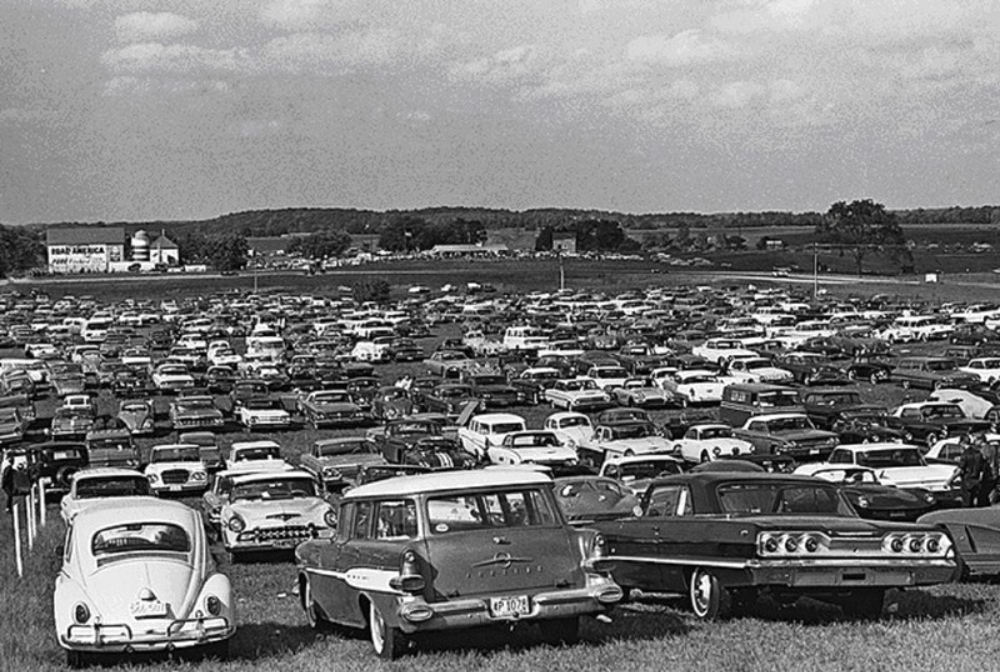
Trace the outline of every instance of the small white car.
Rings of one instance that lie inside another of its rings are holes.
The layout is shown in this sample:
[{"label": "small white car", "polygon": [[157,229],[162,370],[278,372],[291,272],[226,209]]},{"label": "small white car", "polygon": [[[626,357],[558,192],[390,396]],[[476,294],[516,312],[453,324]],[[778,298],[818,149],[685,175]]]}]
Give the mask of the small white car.
[{"label": "small white car", "polygon": [[569,411],[607,408],[611,403],[610,395],[600,387],[596,381],[586,378],[580,379],[568,379],[560,380],[544,392],[543,397],[554,407],[564,408]]},{"label": "small white car", "polygon": [[618,456],[609,458],[601,467],[599,475],[607,478],[611,478],[620,482],[638,496],[643,494],[652,480],[682,473],[684,468],[681,460],[673,456],[662,454],[648,454],[644,455]]},{"label": "small white car", "polygon": [[219,519],[222,544],[234,558],[249,552],[293,549],[300,543],[312,538],[329,537],[336,526],[336,519],[333,509],[320,495],[318,484],[311,474],[302,470],[290,470],[252,473],[232,476],[228,497],[222,504]]},{"label": "small white car", "polygon": [[692,348],[692,355],[703,358],[711,362],[723,365],[733,359],[749,357],[756,357],[757,353],[744,347],[741,340],[729,338],[714,338]]},{"label": "small white car", "polygon": [[208,476],[206,467],[201,458],[199,446],[192,444],[166,444],[152,447],[148,464],[145,469],[145,474],[155,495],[178,494],[186,492],[202,492],[208,488]]},{"label": "small white car", "polygon": [[53,608],[57,639],[71,667],[83,666],[92,654],[137,653],[198,648],[215,657],[226,658],[229,640],[235,632],[235,602],[228,577],[216,572],[200,515],[193,509],[181,503],[140,497],[110,499],[75,515],[67,530],[61,570],[55,581]]},{"label": "small white car", "polygon": [[81,470],[74,474],[69,492],[60,499],[60,515],[67,524],[80,512],[112,498],[152,496],[152,491],[145,475],[137,470],[113,467],[90,467]]},{"label": "small white car", "polygon": [[257,440],[253,441],[236,442],[232,444],[224,465],[225,470],[246,472],[261,471],[287,470],[292,468],[290,464],[281,457],[281,445],[272,440]]},{"label": "small white car", "polygon": [[280,400],[268,397],[253,397],[243,401],[238,410],[237,416],[240,423],[246,429],[251,431],[289,428],[291,424],[291,414],[285,410]]},{"label": "small white car", "polygon": [[543,428],[555,432],[564,444],[574,449],[584,441],[589,439],[593,433],[593,425],[588,415],[577,412],[556,412],[545,419]]},{"label": "small white car", "polygon": [[610,391],[623,385],[629,376],[626,370],[620,366],[602,365],[597,365],[590,368],[584,378],[594,381],[601,390]]},{"label": "small white car", "polygon": [[488,448],[492,445],[500,445],[506,436],[513,432],[525,431],[527,428],[525,420],[520,416],[508,413],[492,413],[473,416],[466,425],[458,428],[458,438],[464,450],[481,460],[485,458]]},{"label": "small white car", "polygon": [[737,358],[730,362],[726,372],[727,377],[737,382],[756,383],[787,384],[793,382],[794,378],[792,372],[773,365],[768,359],[760,357]]},{"label": "small white car", "polygon": [[660,385],[674,396],[683,407],[694,404],[717,404],[721,402],[725,384],[719,380],[714,372],[706,369],[694,369],[690,370],[680,370],[660,378]]},{"label": "small white car", "polygon": [[734,437],[733,428],[728,425],[722,424],[707,423],[694,425],[687,430],[682,438],[674,443],[673,448],[685,462],[697,463],[706,462],[723,457],[746,455],[754,453],[753,443]]},{"label": "small white car", "polygon": [[612,395],[617,403],[624,406],[631,406],[645,408],[665,408],[673,402],[672,395],[654,382],[652,378],[629,378],[623,384],[612,391]]},{"label": "small white car", "polygon": [[158,391],[166,393],[175,393],[180,390],[190,388],[195,386],[195,382],[185,365],[174,363],[165,363],[159,365],[154,371],[151,377],[152,382],[154,386]]},{"label": "small white car", "polygon": [[555,432],[548,430],[529,430],[509,433],[500,445],[490,445],[486,451],[491,464],[512,466],[526,464],[538,464],[548,466],[577,464],[578,460],[577,452],[572,448],[563,444]]}]

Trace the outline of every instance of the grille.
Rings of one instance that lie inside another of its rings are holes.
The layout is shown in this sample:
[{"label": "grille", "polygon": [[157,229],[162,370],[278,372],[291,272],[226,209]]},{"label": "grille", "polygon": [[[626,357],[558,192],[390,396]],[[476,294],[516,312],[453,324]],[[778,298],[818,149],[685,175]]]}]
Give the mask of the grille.
[{"label": "grille", "polygon": [[308,539],[313,536],[311,529],[305,526],[287,526],[285,527],[261,529],[257,531],[257,536],[258,540],[264,542],[269,541],[289,539]]},{"label": "grille", "polygon": [[189,470],[176,469],[174,470],[167,470],[162,473],[162,482],[167,485],[174,485],[186,483],[189,477]]}]

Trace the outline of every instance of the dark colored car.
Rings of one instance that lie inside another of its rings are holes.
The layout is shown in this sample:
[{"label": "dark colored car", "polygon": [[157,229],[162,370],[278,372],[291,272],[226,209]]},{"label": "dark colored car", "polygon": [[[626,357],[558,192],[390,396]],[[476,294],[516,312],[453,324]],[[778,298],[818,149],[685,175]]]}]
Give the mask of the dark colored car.
[{"label": "dark colored car", "polygon": [[915,522],[922,515],[938,507],[938,501],[934,494],[925,489],[915,488],[902,488],[882,484],[874,470],[860,467],[844,467],[837,465],[811,472],[813,477],[829,481],[837,485],[860,516],[867,519]]},{"label": "dark colored car", "polygon": [[613,577],[622,587],[687,594],[696,617],[707,621],[750,609],[763,591],[782,604],[790,604],[805,596],[837,604],[849,616],[874,618],[881,614],[887,589],[932,585],[952,581],[958,570],[950,534],[931,525],[862,520],[835,485],[810,477],[753,473],[716,472],[679,475],[654,481],[642,495],[640,516],[592,525],[607,538]]},{"label": "dark colored car", "polygon": [[880,410],[884,413],[884,409],[873,405],[865,404],[858,390],[849,388],[804,390],[801,396],[806,413],[816,426],[821,429],[831,429],[845,412],[870,410],[874,412]]},{"label": "dark colored car", "polygon": [[55,494],[68,492],[71,486],[73,476],[81,469],[89,465],[89,459],[87,449],[83,443],[65,442],[53,442],[30,447],[30,451],[34,454],[31,461],[36,465],[38,478],[45,484],[46,492]]},{"label": "dark colored car", "polygon": [[573,523],[583,523],[600,520],[611,520],[632,516],[639,500],[631,490],[615,479],[593,475],[561,477],[554,479],[556,498],[567,519]]},{"label": "dark colored car", "polygon": [[893,359],[877,354],[864,354],[856,356],[845,368],[848,378],[853,381],[858,380],[868,381],[872,384],[878,384],[890,380],[894,366]]}]

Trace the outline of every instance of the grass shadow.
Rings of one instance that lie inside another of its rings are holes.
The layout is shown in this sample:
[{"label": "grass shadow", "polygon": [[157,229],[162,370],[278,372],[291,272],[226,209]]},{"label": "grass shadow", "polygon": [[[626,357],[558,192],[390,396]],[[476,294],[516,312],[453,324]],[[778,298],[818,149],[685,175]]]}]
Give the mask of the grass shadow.
[{"label": "grass shadow", "polygon": [[250,661],[297,651],[313,644],[320,635],[307,624],[291,624],[272,622],[240,624],[233,638],[231,648],[231,659]]}]

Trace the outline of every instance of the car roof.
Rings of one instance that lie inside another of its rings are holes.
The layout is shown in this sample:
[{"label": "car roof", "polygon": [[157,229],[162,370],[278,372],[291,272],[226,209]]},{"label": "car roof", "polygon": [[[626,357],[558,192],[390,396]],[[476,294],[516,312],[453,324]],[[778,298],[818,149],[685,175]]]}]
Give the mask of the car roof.
[{"label": "car roof", "polygon": [[252,448],[271,448],[276,447],[280,448],[280,444],[272,440],[255,440],[257,441],[234,442],[231,447],[231,450],[247,449]]},{"label": "car roof", "polygon": [[183,503],[147,497],[116,497],[105,500],[97,500],[74,518],[73,525],[78,539],[86,539],[88,544],[91,535],[98,530],[115,525],[138,521],[153,521],[173,523],[189,528],[201,524],[200,516],[196,510]]},{"label": "car roof", "polygon": [[145,475],[135,469],[131,469],[118,467],[87,467],[77,471],[73,476],[74,482],[87,478],[116,477],[139,477],[145,479]]},{"label": "car roof", "polygon": [[799,412],[792,413],[783,413],[761,414],[755,416],[751,416],[748,420],[762,420],[769,421],[774,420],[795,418],[795,419],[808,417],[805,413]]},{"label": "car roof", "polygon": [[872,450],[891,449],[902,449],[923,450],[919,447],[911,444],[892,442],[871,442],[873,443],[855,444],[841,444],[836,447],[837,450],[847,450],[853,452],[867,452]]},{"label": "car roof", "polygon": [[344,494],[344,500],[369,497],[403,496],[431,492],[440,492],[454,490],[468,491],[472,489],[498,487],[551,484],[551,479],[546,475],[532,470],[502,468],[494,470],[483,470],[440,472],[393,478],[361,486]]},{"label": "car roof", "polygon": [[486,423],[509,422],[518,422],[525,423],[525,419],[519,415],[508,413],[493,413],[491,414],[483,414],[474,416],[472,420]]},{"label": "car roof", "polygon": [[292,469],[290,470],[277,470],[257,471],[246,473],[240,473],[230,472],[233,485],[255,482],[267,481],[276,478],[285,479],[291,477],[307,478],[313,481],[313,475],[306,471],[298,469]]}]

